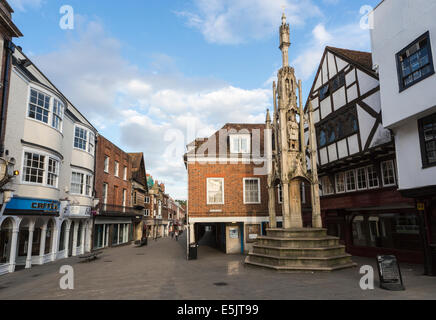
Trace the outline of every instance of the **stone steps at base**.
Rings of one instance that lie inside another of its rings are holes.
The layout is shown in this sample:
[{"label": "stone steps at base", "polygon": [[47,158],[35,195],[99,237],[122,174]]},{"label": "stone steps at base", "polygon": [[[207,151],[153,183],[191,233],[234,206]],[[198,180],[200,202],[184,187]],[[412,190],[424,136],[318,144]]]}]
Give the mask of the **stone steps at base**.
[{"label": "stone steps at base", "polygon": [[353,268],[357,266],[357,264],[353,262],[346,264],[339,265],[331,267],[301,267],[279,266],[275,266],[262,263],[254,262],[250,261],[248,256],[245,261],[245,265],[247,266],[268,269],[286,273],[287,272],[291,273],[296,272],[294,273],[317,272],[329,272],[346,269]]},{"label": "stone steps at base", "polygon": [[267,255],[271,256],[286,257],[324,257],[337,256],[345,253],[345,246],[341,245],[326,247],[305,248],[285,247],[280,247],[270,246],[255,244],[253,247],[253,253]]},{"label": "stone steps at base", "polygon": [[257,244],[260,245],[275,247],[300,248],[319,248],[330,247],[339,245],[339,238],[327,236],[323,237],[313,238],[288,238],[270,237],[262,236],[257,238]]},{"label": "stone steps at base", "polygon": [[269,255],[261,254],[250,252],[248,256],[248,261],[258,263],[274,266],[280,266],[304,268],[309,267],[325,267],[329,268],[334,267],[340,265],[352,263],[351,255],[347,254],[343,254],[335,256],[321,257],[303,257],[299,256],[293,257],[285,257]]},{"label": "stone steps at base", "polygon": [[301,229],[267,229],[267,235],[271,237],[288,238],[313,238],[326,237],[327,235],[327,229],[305,228]]}]

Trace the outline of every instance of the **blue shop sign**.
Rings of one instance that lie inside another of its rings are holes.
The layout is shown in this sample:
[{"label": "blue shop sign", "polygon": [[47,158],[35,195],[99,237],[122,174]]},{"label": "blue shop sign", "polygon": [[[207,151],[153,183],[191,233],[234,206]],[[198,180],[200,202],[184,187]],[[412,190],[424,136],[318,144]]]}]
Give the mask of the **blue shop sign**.
[{"label": "blue shop sign", "polygon": [[5,214],[59,214],[60,202],[58,201],[38,199],[23,198],[13,197],[6,207]]}]

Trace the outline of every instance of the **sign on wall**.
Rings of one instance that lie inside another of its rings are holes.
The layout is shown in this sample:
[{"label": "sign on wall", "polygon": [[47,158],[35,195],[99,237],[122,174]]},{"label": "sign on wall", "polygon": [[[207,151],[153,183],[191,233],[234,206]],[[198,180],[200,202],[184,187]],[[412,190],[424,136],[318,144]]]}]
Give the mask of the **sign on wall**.
[{"label": "sign on wall", "polygon": [[246,226],[247,242],[255,242],[260,234],[261,236],[261,231],[260,224],[247,224]]},{"label": "sign on wall", "polygon": [[230,239],[239,239],[239,228],[237,227],[230,227],[229,230],[229,235]]},{"label": "sign on wall", "polygon": [[58,201],[38,199],[22,198],[15,197],[6,205],[5,214],[25,215],[28,214],[43,214],[52,215],[59,214],[60,206],[60,202]]}]

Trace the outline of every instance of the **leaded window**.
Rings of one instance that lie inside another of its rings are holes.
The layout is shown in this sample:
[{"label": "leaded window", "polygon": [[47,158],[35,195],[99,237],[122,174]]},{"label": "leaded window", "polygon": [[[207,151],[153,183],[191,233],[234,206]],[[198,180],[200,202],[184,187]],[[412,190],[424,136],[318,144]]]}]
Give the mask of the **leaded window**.
[{"label": "leaded window", "polygon": [[423,165],[424,167],[436,165],[436,113],[419,121],[419,125],[421,141],[421,150]]}]

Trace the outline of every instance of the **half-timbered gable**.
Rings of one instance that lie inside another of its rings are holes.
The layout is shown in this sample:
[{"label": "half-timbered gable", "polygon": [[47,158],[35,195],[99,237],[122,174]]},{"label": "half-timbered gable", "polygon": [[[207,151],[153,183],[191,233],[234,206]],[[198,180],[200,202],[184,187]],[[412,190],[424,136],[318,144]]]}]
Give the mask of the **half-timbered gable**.
[{"label": "half-timbered gable", "polygon": [[377,75],[372,69],[372,59],[370,53],[341,49],[330,47],[326,47],[309,96],[314,111],[313,116],[316,124],[319,159],[320,166],[331,165],[338,161],[367,153],[370,149],[393,143],[390,132],[382,127],[379,80]]}]

